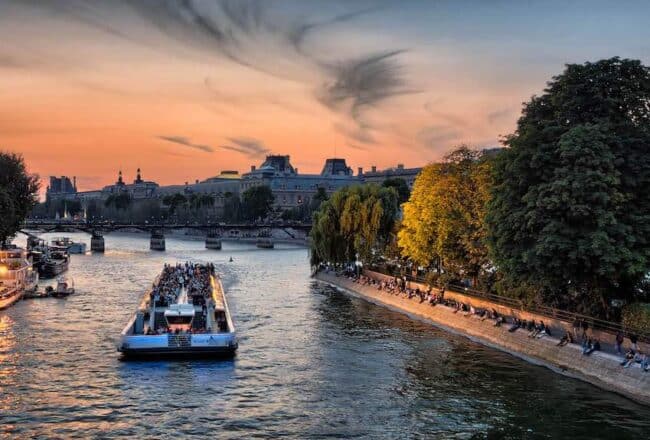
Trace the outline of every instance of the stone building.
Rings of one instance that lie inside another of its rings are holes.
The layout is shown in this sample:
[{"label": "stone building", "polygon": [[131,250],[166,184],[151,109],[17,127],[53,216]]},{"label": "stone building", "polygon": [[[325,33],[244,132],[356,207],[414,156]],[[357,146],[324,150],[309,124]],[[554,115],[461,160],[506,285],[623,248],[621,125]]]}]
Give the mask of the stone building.
[{"label": "stone building", "polygon": [[317,193],[319,188],[323,188],[328,195],[345,186],[361,183],[360,176],[354,176],[351,169],[347,166],[345,159],[337,158],[327,159],[320,174],[301,174],[290,164],[290,155],[269,155],[259,168],[252,166],[250,172],[243,174],[240,187],[240,194],[253,186],[265,185],[270,187],[275,197],[275,206],[281,209],[289,209],[309,203],[312,197]]}]

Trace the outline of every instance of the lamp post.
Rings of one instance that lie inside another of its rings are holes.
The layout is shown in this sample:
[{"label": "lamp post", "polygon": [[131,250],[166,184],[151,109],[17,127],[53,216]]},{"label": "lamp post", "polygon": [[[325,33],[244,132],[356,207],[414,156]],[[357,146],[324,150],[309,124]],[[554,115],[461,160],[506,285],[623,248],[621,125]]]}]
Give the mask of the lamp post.
[{"label": "lamp post", "polygon": [[356,256],[355,267],[356,265],[357,279],[360,275],[362,265],[362,263],[359,259],[359,255],[357,252]]}]

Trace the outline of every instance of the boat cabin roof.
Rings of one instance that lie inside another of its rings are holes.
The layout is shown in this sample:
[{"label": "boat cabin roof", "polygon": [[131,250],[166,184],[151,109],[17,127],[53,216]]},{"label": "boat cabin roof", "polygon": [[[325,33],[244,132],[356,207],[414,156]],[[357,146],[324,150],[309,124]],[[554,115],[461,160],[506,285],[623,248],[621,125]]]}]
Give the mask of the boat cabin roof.
[{"label": "boat cabin roof", "polygon": [[172,304],[166,309],[164,313],[165,317],[172,316],[194,316],[195,312],[195,307],[191,304],[182,303],[184,304]]}]

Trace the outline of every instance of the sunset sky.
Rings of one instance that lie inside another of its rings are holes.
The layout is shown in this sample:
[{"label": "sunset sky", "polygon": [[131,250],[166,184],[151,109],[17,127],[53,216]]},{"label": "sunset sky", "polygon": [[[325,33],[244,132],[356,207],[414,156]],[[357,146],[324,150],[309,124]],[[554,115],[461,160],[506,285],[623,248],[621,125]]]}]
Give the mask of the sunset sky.
[{"label": "sunset sky", "polygon": [[128,0],[94,1],[0,0],[0,149],[23,153],[30,170],[41,175],[76,175],[80,190],[95,189],[114,181],[120,167],[129,181],[140,166],[145,178],[168,184],[207,178],[226,168],[246,171],[269,153],[288,154],[301,172],[319,172],[326,157],[346,157],[350,166],[418,166],[440,158],[453,144],[466,143],[476,147],[496,146],[500,137],[513,131],[523,101],[541,92],[546,81],[567,63],[580,63],[615,56],[634,58],[650,64],[650,2],[574,1],[288,1]]}]

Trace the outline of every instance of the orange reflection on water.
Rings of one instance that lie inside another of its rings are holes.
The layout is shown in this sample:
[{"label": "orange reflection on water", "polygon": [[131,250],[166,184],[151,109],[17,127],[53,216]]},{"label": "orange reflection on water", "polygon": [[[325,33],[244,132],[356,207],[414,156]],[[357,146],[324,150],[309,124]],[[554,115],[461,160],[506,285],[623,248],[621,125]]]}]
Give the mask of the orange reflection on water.
[{"label": "orange reflection on water", "polygon": [[14,350],[16,344],[16,340],[14,332],[15,321],[10,317],[6,315],[0,315],[0,395],[5,395],[0,401],[0,410],[4,411],[12,406],[13,402],[12,396],[2,392],[5,387],[12,383],[15,378],[17,371],[16,365],[17,365],[16,359],[18,355]]}]

